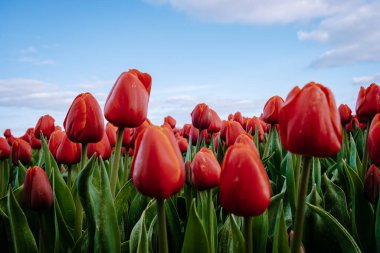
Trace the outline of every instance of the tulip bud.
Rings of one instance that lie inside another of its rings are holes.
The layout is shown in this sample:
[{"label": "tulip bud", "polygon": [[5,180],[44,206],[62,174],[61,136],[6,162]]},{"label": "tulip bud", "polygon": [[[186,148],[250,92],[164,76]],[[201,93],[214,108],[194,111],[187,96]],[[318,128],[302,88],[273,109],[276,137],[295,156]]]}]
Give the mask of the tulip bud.
[{"label": "tulip bud", "polygon": [[351,121],[352,116],[352,112],[350,108],[349,108],[347,104],[341,104],[338,109],[342,125],[345,125]]},{"label": "tulip bud", "polygon": [[112,123],[108,122],[106,125],[106,129],[105,131],[111,146],[111,147],[115,147],[116,143],[117,135],[117,127],[113,126]]},{"label": "tulip bud", "polygon": [[170,129],[174,129],[176,124],[176,120],[171,116],[168,116],[164,118],[164,123],[166,123],[172,128]]},{"label": "tulip bud", "polygon": [[238,122],[234,121],[228,121],[226,124],[226,144],[228,147],[234,144],[236,140],[236,139],[240,134],[245,133],[244,129],[242,127]]},{"label": "tulip bud", "polygon": [[379,166],[380,166],[380,117],[380,113],[376,114],[372,121],[368,134],[368,149],[372,162]]},{"label": "tulip bud", "polygon": [[62,141],[57,150],[56,155],[56,159],[58,163],[65,164],[75,164],[79,162],[81,158],[82,147],[80,143],[76,143],[71,141],[70,140],[66,134],[63,135]]},{"label": "tulip bud", "polygon": [[243,117],[241,113],[242,112],[236,112],[233,116],[233,121],[235,121],[239,123],[242,127],[244,126],[244,122]]},{"label": "tulip bud", "polygon": [[375,165],[371,165],[366,174],[364,181],[364,191],[366,199],[373,204],[376,204],[378,200],[379,196],[380,186],[380,171]]},{"label": "tulip bud", "polygon": [[103,160],[108,160],[111,155],[111,147],[108,138],[106,134],[104,134],[102,140],[96,143],[92,143],[88,144],[88,148],[87,153],[88,158],[89,158],[94,154],[96,154],[97,157],[102,157]]},{"label": "tulip bud", "polygon": [[212,114],[210,108],[204,103],[200,103],[202,104],[198,104],[193,110],[191,114],[192,120],[192,125],[198,129],[202,129],[200,130],[206,129],[210,126],[212,118]]},{"label": "tulip bud", "polygon": [[37,166],[28,169],[25,178],[23,190],[23,199],[25,204],[27,208],[37,211],[42,211],[47,209],[51,207],[53,203],[53,194],[51,186],[47,176],[44,170]]},{"label": "tulip bud", "polygon": [[211,110],[212,118],[210,126],[208,128],[208,132],[213,133],[219,132],[222,126],[222,122],[220,118],[216,112],[214,110],[210,109]]},{"label": "tulip bud", "polygon": [[156,126],[149,126],[142,133],[138,135],[135,144],[135,153],[131,167],[131,176],[134,184],[139,192],[147,196],[159,199],[165,199],[171,196],[181,190],[185,182],[185,171],[184,162],[177,143],[173,134],[170,130]]},{"label": "tulip bud", "polygon": [[245,133],[243,133],[238,136],[235,142],[235,144],[240,144],[238,143],[249,145],[247,146],[251,147],[254,152],[259,156],[259,153],[253,140],[253,138],[252,136]]},{"label": "tulip bud", "polygon": [[6,139],[1,137],[0,138],[0,160],[2,160],[6,159],[10,157],[11,149]]},{"label": "tulip bud", "polygon": [[12,160],[14,165],[17,165],[19,160],[23,165],[24,165],[28,164],[32,162],[32,149],[29,143],[21,139],[15,139],[12,145]]},{"label": "tulip bud", "polygon": [[200,151],[196,153],[193,160],[191,164],[192,177],[192,181],[195,188],[199,190],[204,190],[212,188],[218,186],[220,179],[221,168],[215,156],[212,151],[207,148],[203,147]]},{"label": "tulip bud", "polygon": [[64,121],[64,126],[68,137],[72,142],[83,143],[95,143],[101,140],[103,136],[104,132],[104,122],[102,113],[99,105],[94,96],[90,93],[82,93],[77,96],[74,100],[68,112]]},{"label": "tulip bud", "polygon": [[356,113],[360,122],[365,122],[373,118],[376,113],[380,113],[380,86],[374,83],[372,83],[368,88],[361,87],[358,96],[356,106]]},{"label": "tulip bud", "polygon": [[11,137],[12,135],[11,130],[10,129],[6,129],[4,132],[4,137],[7,138]]},{"label": "tulip bud", "polygon": [[178,137],[177,140],[178,145],[181,152],[182,153],[186,153],[188,148],[188,143],[186,139],[182,137]]},{"label": "tulip bud", "polygon": [[43,135],[49,139],[51,134],[55,129],[54,122],[55,122],[54,118],[49,115],[45,115],[40,117],[35,127],[34,134],[35,138],[39,139],[40,137],[40,136],[41,131]]},{"label": "tulip bud", "polygon": [[263,121],[269,124],[278,124],[279,118],[279,113],[281,109],[284,104],[284,100],[279,96],[273,96],[268,100],[264,106],[263,115],[262,117]]},{"label": "tulip bud", "polygon": [[129,70],[128,72],[124,72],[121,74],[112,88],[107,98],[104,109],[105,118],[114,125],[118,127],[124,127],[133,128],[137,127],[143,123],[147,116],[147,112],[152,79],[149,74],[140,72],[137,70]]},{"label": "tulip bud", "polygon": [[340,150],[342,141],[342,128],[339,115],[332,92],[326,87],[317,83],[311,82],[304,86],[301,90],[297,87],[292,90],[280,112],[280,120],[279,122],[281,142],[286,149],[293,153],[310,156],[325,157],[331,156],[335,154]]},{"label": "tulip bud", "polygon": [[33,134],[31,137],[31,145],[32,149],[40,149],[41,147],[41,140],[36,138]]},{"label": "tulip bud", "polygon": [[182,129],[182,136],[186,138],[189,138],[190,134],[190,133],[192,126],[191,124],[184,124],[183,128]]},{"label": "tulip bud", "polygon": [[65,133],[59,130],[55,130],[50,136],[49,143],[48,142],[49,149],[54,158],[57,159],[56,155],[58,147],[59,147],[62,142],[65,135]]},{"label": "tulip bud", "polygon": [[249,134],[250,131],[252,135],[255,134],[256,130],[258,131],[259,140],[261,143],[264,139],[264,131],[263,126],[261,122],[262,122],[259,118],[254,116],[247,122],[246,130]]},{"label": "tulip bud", "polygon": [[271,190],[269,180],[264,167],[259,157],[249,145],[240,143],[230,146],[225,155],[222,165],[220,183],[220,189],[219,198],[221,206],[227,211],[237,215],[244,216],[260,215],[262,213],[268,208],[270,200]]}]

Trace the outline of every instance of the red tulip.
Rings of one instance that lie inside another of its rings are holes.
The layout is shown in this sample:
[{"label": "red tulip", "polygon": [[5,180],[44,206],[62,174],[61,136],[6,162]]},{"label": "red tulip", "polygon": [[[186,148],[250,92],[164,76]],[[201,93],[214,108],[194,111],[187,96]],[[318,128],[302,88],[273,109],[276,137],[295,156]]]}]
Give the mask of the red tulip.
[{"label": "red tulip", "polygon": [[166,123],[172,128],[170,129],[174,129],[176,124],[176,120],[171,116],[168,116],[164,118],[164,123]]},{"label": "red tulip", "polygon": [[379,166],[380,164],[380,113],[379,113],[377,114],[376,114],[371,123],[368,135],[368,149],[372,162]]},{"label": "red tulip", "polygon": [[[122,145],[123,146],[127,148],[129,148],[131,146],[131,142],[133,138],[134,132],[135,134],[134,129],[130,128],[124,128],[123,134]],[[118,129],[117,132],[118,134]]]},{"label": "red tulip", "polygon": [[23,136],[22,136],[19,138],[25,141],[30,144],[31,144],[31,136],[34,135],[34,128],[28,128]]},{"label": "red tulip", "polygon": [[194,187],[199,190],[204,190],[212,188],[218,186],[220,181],[220,177],[221,169],[219,164],[215,156],[212,151],[207,148],[203,147],[200,151],[196,153],[193,160],[191,164],[192,180]]},{"label": "red tulip", "polygon": [[62,131],[62,130],[61,126],[56,125],[55,127],[55,131],[60,130],[58,131]]},{"label": "red tulip", "polygon": [[367,200],[373,204],[376,204],[378,200],[379,196],[380,186],[380,171],[375,165],[371,165],[366,174],[364,181],[364,193]]},{"label": "red tulip", "polygon": [[344,126],[345,125],[351,121],[352,116],[352,112],[348,105],[346,104],[341,104],[338,108],[339,113],[341,122]]},{"label": "red tulip", "polygon": [[240,144],[238,143],[249,145],[247,146],[251,147],[254,152],[259,156],[259,153],[253,140],[253,138],[252,136],[245,133],[243,133],[238,136],[235,142],[235,144]]},{"label": "red tulip", "polygon": [[68,137],[72,142],[83,143],[95,143],[101,140],[103,136],[104,132],[104,122],[102,113],[99,105],[94,96],[90,93],[82,93],[75,98],[69,110],[63,123]]},{"label": "red tulip", "polygon": [[62,142],[65,135],[65,133],[59,130],[56,130],[51,134],[48,145],[49,147],[49,149],[54,158],[57,160],[57,150],[59,146]]},{"label": "red tulip", "polygon": [[356,113],[360,122],[365,122],[369,120],[373,117],[374,117],[376,113],[380,113],[380,86],[374,83],[372,83],[368,88],[361,87],[358,96],[356,106]]},{"label": "red tulip", "polygon": [[230,120],[229,121],[223,120],[222,121],[222,126],[220,131],[220,135],[222,140],[226,140],[226,136],[227,126],[229,124]]},{"label": "red tulip", "polygon": [[186,138],[180,136],[180,137],[177,138],[177,142],[180,150],[182,154],[183,153],[186,153],[188,148],[188,144],[187,139],[184,139]]},{"label": "red tulip", "polygon": [[347,132],[355,133],[354,132],[353,124],[354,125],[355,123],[356,127],[357,127],[361,129],[365,129],[367,125],[368,124],[364,123],[359,122],[359,121],[356,115],[354,115],[353,117],[352,115],[351,121],[347,124],[345,125],[346,131]]},{"label": "red tulip", "polygon": [[240,134],[245,133],[244,129],[242,127],[238,122],[234,121],[228,121],[226,124],[226,144],[228,147],[234,144],[236,140],[236,139]]},{"label": "red tulip", "polygon": [[210,109],[211,110],[212,118],[210,126],[208,128],[208,132],[213,133],[219,132],[222,126],[222,122],[220,118],[216,112],[214,110]]},{"label": "red tulip", "polygon": [[32,162],[32,149],[29,143],[25,141],[22,139],[15,139],[12,145],[12,156],[13,164],[17,165],[19,160],[23,165],[24,165],[28,164]]},{"label": "red tulip", "polygon": [[24,203],[27,208],[37,211],[42,211],[47,209],[51,207],[53,203],[53,194],[51,186],[47,176],[44,170],[37,166],[28,169],[25,178],[23,190],[23,197]]},{"label": "red tulip", "polygon": [[80,143],[76,143],[71,141],[70,140],[66,134],[64,134],[62,141],[62,142],[59,146],[56,153],[56,159],[58,163],[65,164],[75,164],[80,162],[81,158],[82,146]]},{"label": "red tulip", "polygon": [[87,155],[89,159],[93,154],[96,154],[97,157],[102,157],[103,160],[108,160],[111,155],[111,148],[110,143],[106,134],[104,134],[102,140],[96,143],[90,143],[88,146]]},{"label": "red tulip", "polygon": [[191,124],[184,124],[183,128],[182,129],[182,136],[186,138],[189,138],[190,134],[190,133],[192,126]]},{"label": "red tulip", "polygon": [[279,118],[279,113],[281,109],[284,104],[284,100],[279,96],[273,96],[268,100],[264,106],[263,115],[263,121],[269,124],[278,124]]},{"label": "red tulip", "polygon": [[210,126],[212,118],[212,114],[210,108],[204,103],[200,103],[202,104],[198,104],[193,110],[191,114],[192,120],[192,125],[198,129],[206,129]]},{"label": "red tulip", "polygon": [[41,147],[41,140],[36,138],[33,134],[31,137],[31,145],[32,149],[40,149]]},{"label": "red tulip", "polygon": [[262,142],[264,139],[264,130],[262,126],[261,120],[258,117],[254,116],[248,121],[247,125],[246,130],[249,134],[250,131],[252,134],[255,134],[256,129],[257,129],[259,137],[259,141]]},{"label": "red tulip", "polygon": [[324,86],[317,83],[312,82],[304,86],[302,90],[297,87],[291,91],[283,107],[280,112],[280,122],[279,122],[281,142],[286,149],[293,153],[311,156],[324,157],[332,156],[340,150],[342,141],[342,128],[339,115],[332,92]]},{"label": "red tulip", "polygon": [[140,72],[137,70],[133,69],[121,74],[112,88],[106,100],[104,111],[105,118],[115,126],[133,128],[137,127],[143,123],[147,116],[147,112],[152,79],[149,74]]},{"label": "red tulip", "polygon": [[236,112],[233,116],[233,120],[239,123],[242,127],[244,126],[244,122],[243,117],[241,113],[242,112]]},{"label": "red tulip", "polygon": [[137,137],[135,146],[135,154],[132,162],[131,171],[133,182],[139,192],[145,195],[159,199],[165,199],[181,190],[185,182],[185,171],[184,162],[177,143],[172,132],[167,129],[156,126],[148,126],[146,130]]},{"label": "red tulip", "polygon": [[11,130],[10,129],[6,129],[4,132],[4,137],[7,138],[11,137],[12,135]]},{"label": "red tulip", "polygon": [[233,120],[234,115],[233,114],[229,114],[228,117],[228,121]]},{"label": "red tulip", "polygon": [[13,136],[9,136],[11,137],[7,137],[6,139],[9,145],[12,146],[14,141],[16,138]]},{"label": "red tulip", "polygon": [[108,122],[106,125],[106,129],[105,131],[110,143],[111,147],[115,147],[117,138],[117,132],[118,128],[112,125],[112,123]]},{"label": "red tulip", "polygon": [[[193,126],[192,126],[190,130],[190,133],[192,145],[196,145],[197,143],[198,138],[199,134],[199,130]],[[204,140],[206,144],[210,143],[210,137],[207,132],[206,130],[202,130],[200,139],[200,143],[202,143]]]},{"label": "red tulip", "polygon": [[262,213],[268,208],[270,200],[271,190],[269,180],[262,163],[259,157],[249,145],[240,143],[229,147],[225,155],[222,165],[220,184],[220,189],[219,198],[221,206],[227,211],[237,215],[244,216],[260,215]]},{"label": "red tulip", "polygon": [[50,138],[51,133],[55,130],[54,122],[55,122],[54,118],[49,115],[45,115],[40,117],[35,127],[34,135],[38,140],[40,137],[40,132],[42,132],[42,133],[45,137]]},{"label": "red tulip", "polygon": [[0,138],[0,160],[6,159],[10,157],[11,151],[11,149],[6,139],[1,137]]},{"label": "red tulip", "polygon": [[130,147],[133,149],[135,145],[135,140],[137,139],[138,135],[144,132],[146,128],[147,128],[152,124],[149,119],[146,119],[141,125],[135,128],[134,129],[131,133]]}]

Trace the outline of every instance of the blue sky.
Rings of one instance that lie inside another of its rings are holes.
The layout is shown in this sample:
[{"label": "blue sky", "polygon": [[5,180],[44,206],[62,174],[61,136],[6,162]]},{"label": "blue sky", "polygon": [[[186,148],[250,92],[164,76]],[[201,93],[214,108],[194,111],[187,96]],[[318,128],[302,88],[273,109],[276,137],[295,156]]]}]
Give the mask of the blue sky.
[{"label": "blue sky", "polygon": [[380,82],[380,5],[378,1],[346,0],[344,7],[335,0],[281,0],[254,1],[242,0],[215,0],[83,1],[0,1],[0,133],[6,128],[11,128],[16,136],[23,134],[28,127],[34,127],[40,115],[51,114],[56,120],[56,124],[61,125],[71,102],[77,94],[89,91],[95,95],[102,107],[110,89],[120,73],[131,68],[137,68],[152,75],[153,81],[149,109],[149,117],[155,124],[161,124],[165,115],[172,115],[180,125],[190,121],[190,113],[196,104],[206,102],[224,118],[229,114],[239,110],[246,116],[259,115],[266,100],[275,94],[284,97],[296,85],[302,86],[310,81],[317,81],[329,87],[335,95],[337,104],[348,103],[353,109],[360,85],[368,86],[372,82]]}]

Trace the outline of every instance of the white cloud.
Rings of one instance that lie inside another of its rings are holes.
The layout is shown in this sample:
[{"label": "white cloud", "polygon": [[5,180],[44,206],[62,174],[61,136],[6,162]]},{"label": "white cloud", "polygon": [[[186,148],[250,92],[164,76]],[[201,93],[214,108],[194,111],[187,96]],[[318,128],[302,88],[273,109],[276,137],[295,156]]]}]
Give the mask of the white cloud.
[{"label": "white cloud", "polygon": [[376,73],[376,74],[365,76],[363,76],[353,77],[353,84],[357,85],[361,85],[366,86],[372,83],[380,82],[380,73]]},{"label": "white cloud", "polygon": [[16,60],[19,62],[24,63],[28,63],[36,65],[54,65],[56,62],[54,60],[50,59],[37,59],[33,57],[27,56],[21,56]]}]

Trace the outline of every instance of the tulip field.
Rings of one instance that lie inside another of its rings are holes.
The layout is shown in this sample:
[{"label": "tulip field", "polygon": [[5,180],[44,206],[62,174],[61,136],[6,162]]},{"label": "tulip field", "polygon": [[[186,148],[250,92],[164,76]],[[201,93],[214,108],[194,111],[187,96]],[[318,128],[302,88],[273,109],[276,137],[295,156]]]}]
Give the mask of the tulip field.
[{"label": "tulip field", "polygon": [[346,104],[337,106],[331,89],[314,82],[292,89],[286,98],[275,96],[269,98],[260,115],[243,115],[239,112],[233,112],[222,120],[215,111],[203,102],[194,107],[189,124],[178,126],[175,119],[168,115],[160,126],[152,124],[147,117],[150,93],[154,88],[150,74],[133,69],[121,74],[110,91],[103,109],[90,92],[79,94],[72,102],[62,126],[58,126],[51,115],[41,116],[34,128],[28,128],[22,137],[13,137],[11,128],[6,130],[0,140],[0,252],[88,252],[195,253],[326,252],[380,252],[380,169],[380,86],[373,84],[360,88],[354,113]]}]

